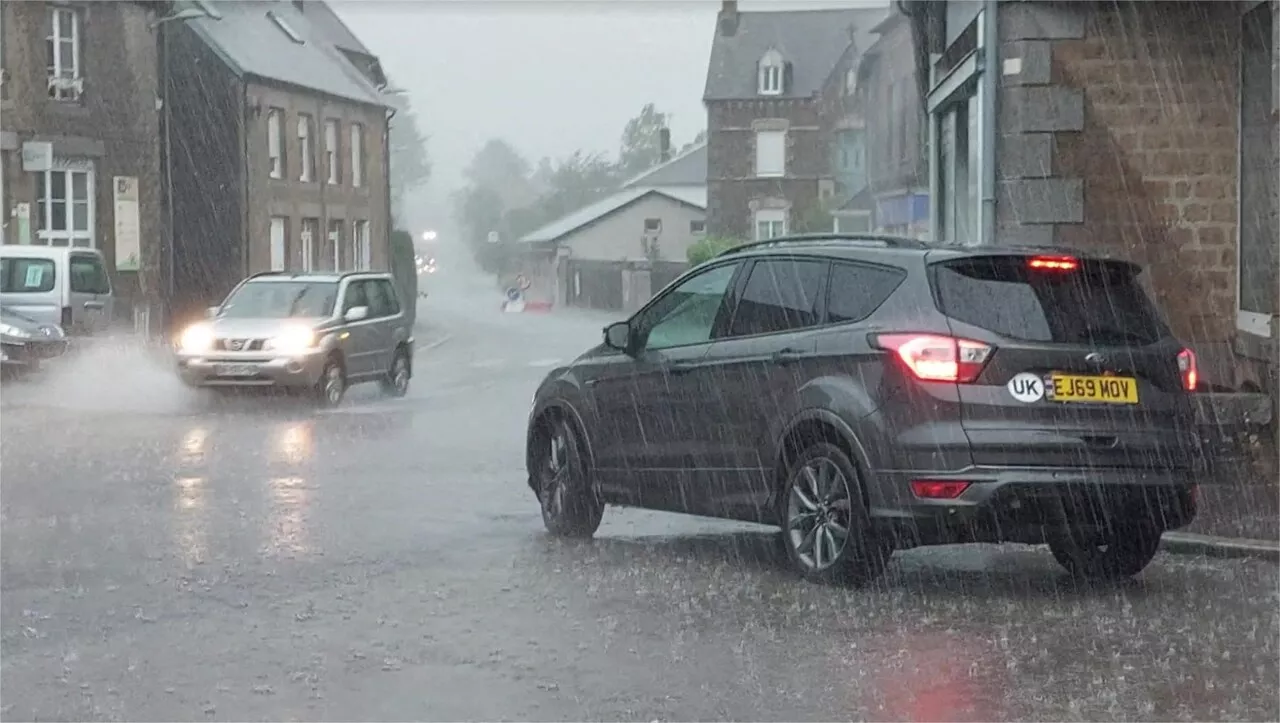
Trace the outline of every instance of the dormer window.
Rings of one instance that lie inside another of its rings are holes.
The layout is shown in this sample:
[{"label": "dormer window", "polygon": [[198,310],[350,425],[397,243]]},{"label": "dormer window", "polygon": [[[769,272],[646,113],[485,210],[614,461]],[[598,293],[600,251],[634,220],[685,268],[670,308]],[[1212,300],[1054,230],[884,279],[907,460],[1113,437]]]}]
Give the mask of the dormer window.
[{"label": "dormer window", "polygon": [[273,11],[268,11],[267,15],[284,34],[293,42],[300,45],[305,43],[303,37],[282,17]]},{"label": "dormer window", "polygon": [[780,53],[775,50],[769,50],[762,58],[759,63],[758,84],[758,90],[761,95],[780,95],[783,91],[785,72],[785,63]]},{"label": "dormer window", "polygon": [[851,68],[846,71],[845,84],[845,95],[852,96],[856,93],[857,85],[857,71],[855,68]]}]

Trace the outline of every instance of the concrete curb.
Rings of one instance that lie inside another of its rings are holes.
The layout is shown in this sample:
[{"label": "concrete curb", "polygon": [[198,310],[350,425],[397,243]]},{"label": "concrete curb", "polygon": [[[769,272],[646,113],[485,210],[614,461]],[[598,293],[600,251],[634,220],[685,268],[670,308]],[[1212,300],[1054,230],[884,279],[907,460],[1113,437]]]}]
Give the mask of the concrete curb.
[{"label": "concrete curb", "polygon": [[1169,553],[1195,555],[1218,558],[1253,558],[1280,561],[1280,543],[1273,541],[1221,537],[1191,533],[1168,532],[1163,535],[1161,542],[1161,549]]}]

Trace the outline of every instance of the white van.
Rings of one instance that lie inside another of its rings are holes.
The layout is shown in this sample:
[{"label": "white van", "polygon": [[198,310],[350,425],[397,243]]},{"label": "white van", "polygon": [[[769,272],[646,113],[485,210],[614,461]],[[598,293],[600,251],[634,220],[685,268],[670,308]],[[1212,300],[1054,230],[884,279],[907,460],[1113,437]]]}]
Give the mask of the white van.
[{"label": "white van", "polygon": [[40,322],[58,324],[69,334],[91,334],[105,332],[111,323],[113,311],[113,292],[104,257],[96,249],[22,245],[0,245],[0,304]]}]

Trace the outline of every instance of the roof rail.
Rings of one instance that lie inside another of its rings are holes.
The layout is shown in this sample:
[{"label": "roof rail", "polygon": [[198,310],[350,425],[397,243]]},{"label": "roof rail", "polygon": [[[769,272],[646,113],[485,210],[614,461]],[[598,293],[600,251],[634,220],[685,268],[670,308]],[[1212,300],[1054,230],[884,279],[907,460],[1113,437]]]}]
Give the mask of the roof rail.
[{"label": "roof rail", "polygon": [[833,242],[845,242],[853,244],[871,244],[888,248],[925,249],[932,248],[929,244],[909,237],[863,233],[832,233],[828,232],[790,235],[766,240],[751,242],[730,248],[717,255],[716,258],[744,251],[796,243]]}]

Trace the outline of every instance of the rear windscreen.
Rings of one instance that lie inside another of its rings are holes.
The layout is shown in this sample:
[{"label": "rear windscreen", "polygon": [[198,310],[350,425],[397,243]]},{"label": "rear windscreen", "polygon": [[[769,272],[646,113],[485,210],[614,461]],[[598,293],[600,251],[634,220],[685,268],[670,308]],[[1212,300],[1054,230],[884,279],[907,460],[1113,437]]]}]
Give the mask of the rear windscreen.
[{"label": "rear windscreen", "polygon": [[1074,344],[1151,344],[1166,335],[1165,327],[1138,280],[1136,267],[1118,262],[1082,261],[1078,269],[1031,269],[1028,256],[995,256],[962,259],[935,265],[933,276],[934,291],[941,311],[949,317],[1013,339]]}]

